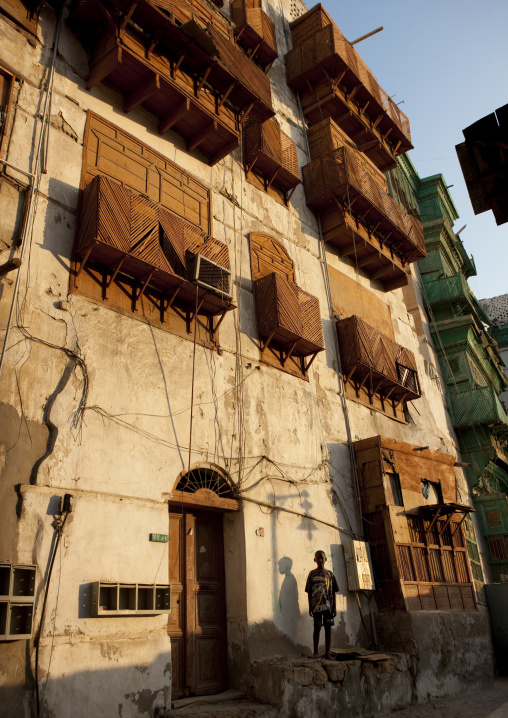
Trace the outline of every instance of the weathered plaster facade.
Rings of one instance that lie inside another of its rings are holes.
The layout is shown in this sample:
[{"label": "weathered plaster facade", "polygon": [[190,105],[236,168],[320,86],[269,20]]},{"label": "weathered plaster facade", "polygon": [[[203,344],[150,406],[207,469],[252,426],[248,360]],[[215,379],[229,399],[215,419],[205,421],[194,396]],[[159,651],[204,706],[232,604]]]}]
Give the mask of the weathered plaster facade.
[{"label": "weathered plaster facade", "polygon": [[[56,59],[46,173],[41,176],[33,228],[24,234],[29,247],[20,270],[21,282],[0,385],[2,444],[0,560],[37,565],[35,627],[39,625],[60,498],[70,492],[75,505],[65,524],[50,583],[39,657],[39,682],[45,715],[88,715],[152,716],[170,707],[172,659],[166,616],[91,618],[90,582],[170,583],[167,544],[148,541],[149,533],[168,533],[168,494],[189,464],[189,424],[193,405],[190,467],[216,465],[226,473],[240,496],[306,514],[308,518],[242,501],[241,510],[224,517],[226,604],[230,683],[240,685],[253,659],[311,649],[311,628],[304,585],[316,549],[325,549],[341,588],[333,644],[353,645],[364,640],[356,600],[347,588],[342,542],[362,533],[339,380],[332,306],[328,305],[324,278],[326,271],[316,218],[306,206],[303,186],[297,188],[287,208],[246,181],[240,148],[211,168],[197,151],[187,152],[182,138],[170,132],[160,136],[153,116],[140,107],[125,115],[121,96],[101,85],[87,92],[88,56],[64,20]],[[212,191],[212,235],[229,246],[236,309],[226,315],[220,329],[220,350],[212,350],[183,337],[153,327],[141,316],[127,316],[69,291],[69,277],[76,226],[85,123],[90,109],[185,169]],[[251,274],[248,236],[258,230],[278,239],[294,261],[297,285],[319,298],[326,350],[318,355],[306,380],[260,362]],[[428,329],[419,338],[401,289],[388,292],[331,249],[325,261],[363,286],[390,308],[395,341],[415,352],[423,397],[409,407],[410,422],[398,422],[357,402],[346,401],[352,441],[378,434],[456,455],[457,447],[440,385],[425,369],[436,361]],[[4,159],[18,169],[33,172],[56,21],[52,8],[42,8],[36,39],[0,15],[0,63],[17,77]],[[300,167],[309,161],[302,122],[294,95],[286,85],[283,56],[290,48],[289,30],[280,8],[291,19],[290,1],[266,5],[276,25],[279,57],[269,72],[274,105],[283,130],[297,143]],[[32,641],[0,644],[0,675],[5,688],[5,716],[33,716],[35,649]],[[0,264],[17,255],[27,177],[7,166],[0,180]],[[0,325],[6,327],[15,275],[7,274],[1,282]],[[468,501],[468,490],[460,469],[456,471],[461,501]]]}]

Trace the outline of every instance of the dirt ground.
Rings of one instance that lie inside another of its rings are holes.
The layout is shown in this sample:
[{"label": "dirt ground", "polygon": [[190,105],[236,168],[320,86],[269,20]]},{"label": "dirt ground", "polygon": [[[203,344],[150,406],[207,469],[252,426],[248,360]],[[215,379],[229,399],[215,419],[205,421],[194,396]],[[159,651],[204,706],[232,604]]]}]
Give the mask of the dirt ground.
[{"label": "dirt ground", "polygon": [[409,707],[393,712],[378,714],[375,718],[508,718],[508,678],[497,678],[489,689],[480,692],[467,694],[453,698],[436,700],[424,705]]}]

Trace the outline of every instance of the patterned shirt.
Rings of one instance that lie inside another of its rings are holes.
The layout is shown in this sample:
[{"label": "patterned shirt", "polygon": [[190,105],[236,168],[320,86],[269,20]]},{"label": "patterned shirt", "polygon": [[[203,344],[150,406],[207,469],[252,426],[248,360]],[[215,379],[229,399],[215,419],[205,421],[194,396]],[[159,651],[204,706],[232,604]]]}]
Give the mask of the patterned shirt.
[{"label": "patterned shirt", "polygon": [[325,610],[332,611],[334,595],[339,589],[336,579],[333,573],[329,570],[316,568],[309,573],[307,580],[305,590],[310,596],[310,603],[312,612],[319,612]]}]

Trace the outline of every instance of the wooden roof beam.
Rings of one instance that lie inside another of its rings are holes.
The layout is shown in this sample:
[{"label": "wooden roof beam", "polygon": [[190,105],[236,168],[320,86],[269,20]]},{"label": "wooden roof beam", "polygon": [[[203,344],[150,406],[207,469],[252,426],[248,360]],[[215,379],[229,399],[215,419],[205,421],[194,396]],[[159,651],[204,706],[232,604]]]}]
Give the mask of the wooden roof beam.
[{"label": "wooden roof beam", "polygon": [[162,134],[171,128],[175,124],[184,117],[184,115],[190,111],[190,98],[184,98],[181,103],[175,106],[165,117],[160,120],[159,127],[159,133]]},{"label": "wooden roof beam", "polygon": [[159,74],[155,73],[149,81],[131,92],[124,105],[124,111],[127,113],[147,100],[155,93],[160,90],[160,81]]},{"label": "wooden roof beam", "polygon": [[206,125],[191,139],[187,141],[187,148],[189,152],[197,148],[210,137],[211,134],[215,133],[218,129],[218,123],[214,120]]},{"label": "wooden roof beam", "polygon": [[377,270],[371,274],[371,278],[374,279],[378,279],[382,277],[387,274],[391,273],[394,269],[394,267],[391,263]]},{"label": "wooden roof beam", "polygon": [[90,90],[105,79],[110,74],[115,70],[118,65],[122,63],[122,50],[120,46],[116,46],[95,65],[91,69],[87,84],[87,89]]}]

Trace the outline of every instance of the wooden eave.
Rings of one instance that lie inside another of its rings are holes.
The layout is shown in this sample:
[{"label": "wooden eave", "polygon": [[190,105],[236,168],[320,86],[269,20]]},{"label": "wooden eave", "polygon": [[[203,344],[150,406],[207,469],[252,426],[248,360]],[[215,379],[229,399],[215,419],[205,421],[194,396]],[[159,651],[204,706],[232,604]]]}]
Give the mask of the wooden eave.
[{"label": "wooden eave", "polygon": [[360,453],[367,450],[376,448],[380,450],[383,448],[419,457],[428,460],[453,466],[457,460],[456,456],[439,451],[433,450],[379,435],[354,442],[354,447],[355,453]]},{"label": "wooden eave", "polygon": [[[383,137],[389,134],[390,138],[390,146],[395,156],[405,153],[414,148],[411,141],[403,132],[399,125],[393,120],[385,109],[370,92],[341,57],[337,54],[331,54],[328,58],[310,68],[299,75],[288,77],[288,85],[295,91],[300,92],[308,88],[308,83],[312,84],[318,82],[326,74],[334,80],[340,77],[341,93],[346,101],[357,107],[359,111],[367,106],[366,114],[370,125],[376,127],[376,133]],[[292,53],[298,52],[300,48],[294,48],[286,57]],[[352,102],[354,96],[355,103]]]},{"label": "wooden eave", "polygon": [[321,83],[314,84],[310,81],[299,90],[299,95],[304,115],[307,120],[315,124],[325,119],[330,118],[353,140],[356,145],[376,166],[383,173],[397,167],[396,154],[393,147],[381,133],[377,124],[362,112],[362,108],[347,97],[347,93],[339,85],[335,86],[330,78],[326,77]]},{"label": "wooden eave", "polygon": [[408,266],[402,260],[391,244],[383,241],[381,236],[344,209],[333,203],[329,208],[320,212],[324,241],[338,248],[340,256],[347,256],[354,262],[357,267],[381,283],[384,291],[390,291],[408,285],[408,278],[405,267]]},{"label": "wooden eave", "polygon": [[[366,194],[358,187],[350,181],[346,166],[339,159],[335,161],[336,150],[327,155],[318,158],[302,168],[303,183],[306,191],[307,203],[310,208],[318,212],[324,211],[333,213],[337,207],[337,213],[354,210],[355,217],[359,217],[363,220],[368,219],[369,224],[376,227],[375,231],[379,236],[389,236],[389,246],[394,248],[405,263],[417,261],[426,256],[425,245],[421,246],[411,239],[410,232],[405,231]],[[334,160],[337,164],[335,182],[325,182],[318,184],[316,180],[318,174],[330,173]],[[321,193],[316,194],[316,185],[323,188]],[[397,206],[397,211],[404,211]],[[390,198],[390,202],[395,202]]]},{"label": "wooden eave", "polygon": [[[104,31],[117,38],[119,48],[125,48],[125,43],[121,41],[128,32],[144,43],[144,54],[137,59],[150,69],[152,53],[168,60],[170,65],[165,73],[162,68],[151,67],[168,81],[174,73],[174,65],[196,78],[196,86],[191,99],[199,105],[199,91],[206,87],[210,88],[216,96],[214,112],[220,117],[220,110],[224,102],[235,109],[240,116],[248,113],[262,121],[274,115],[271,100],[269,79],[252,63],[246,59],[241,51],[224,32],[212,27],[207,32],[193,20],[178,25],[175,18],[170,18],[145,0],[133,3],[122,0],[86,0],[72,16],[70,22],[87,47],[100,53],[100,44],[104,43]],[[253,77],[246,77],[241,68],[246,62]],[[263,86],[264,99],[254,89],[256,85]],[[221,56],[221,47],[227,48],[228,58]],[[106,72],[101,81],[111,74]],[[140,81],[140,88],[144,87],[144,81]]]},{"label": "wooden eave", "polygon": [[90,251],[80,251],[75,254],[74,259],[76,266],[77,275],[84,271],[87,265],[95,262],[110,269],[110,283],[117,277],[126,276],[139,282],[140,291],[143,292],[147,287],[151,287],[169,298],[175,293],[179,301],[183,301],[193,310],[197,299],[200,313],[217,316],[235,309],[236,305],[230,300],[215,294],[184,279],[178,275],[170,273],[158,268],[139,258],[111,247],[98,241]]},{"label": "wooden eave", "polygon": [[343,365],[343,372],[346,376],[348,381],[359,383],[364,388],[368,391],[370,388],[369,378],[374,385],[374,393],[379,395],[388,394],[391,399],[400,397],[402,401],[408,401],[417,399],[421,397],[421,392],[415,392],[379,371],[368,365],[359,362],[352,365]]}]

